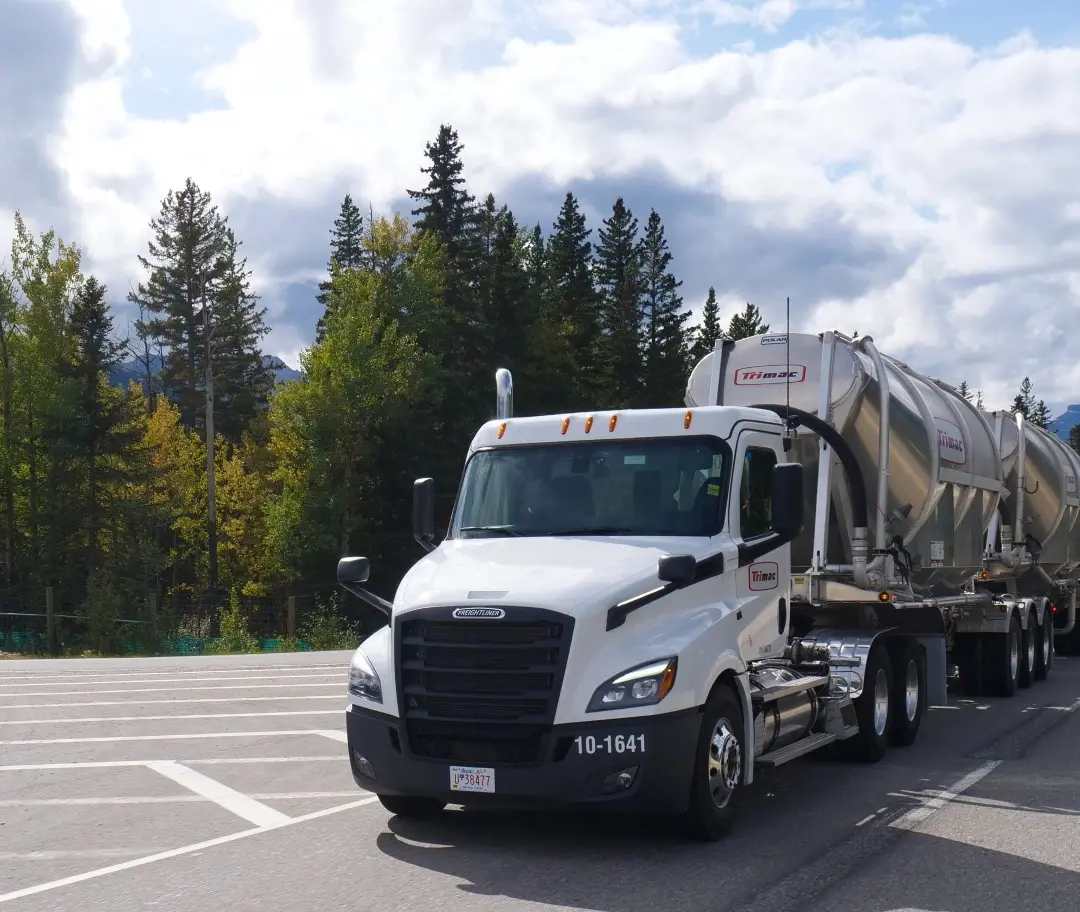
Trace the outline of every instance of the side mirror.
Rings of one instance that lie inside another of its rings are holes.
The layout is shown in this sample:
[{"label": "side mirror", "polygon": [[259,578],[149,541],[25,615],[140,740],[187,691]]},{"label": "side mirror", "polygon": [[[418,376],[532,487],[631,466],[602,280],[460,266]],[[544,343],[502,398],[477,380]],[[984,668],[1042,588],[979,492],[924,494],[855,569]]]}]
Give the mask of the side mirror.
[{"label": "side mirror", "polygon": [[683,555],[667,555],[659,559],[657,573],[660,580],[664,582],[685,586],[692,582],[696,574],[697,562],[696,558],[691,555],[681,554]]},{"label": "side mirror", "polygon": [[341,558],[337,565],[337,580],[340,585],[366,583],[370,575],[370,562],[368,558],[358,556]]},{"label": "side mirror", "polygon": [[414,481],[412,513],[413,536],[422,547],[429,551],[435,549],[434,540],[435,536],[434,527],[434,480],[430,478],[421,478]]},{"label": "side mirror", "polygon": [[803,530],[805,521],[804,510],[804,470],[802,465],[798,463],[776,464],[772,470],[772,526],[774,531],[785,543],[794,540]]}]

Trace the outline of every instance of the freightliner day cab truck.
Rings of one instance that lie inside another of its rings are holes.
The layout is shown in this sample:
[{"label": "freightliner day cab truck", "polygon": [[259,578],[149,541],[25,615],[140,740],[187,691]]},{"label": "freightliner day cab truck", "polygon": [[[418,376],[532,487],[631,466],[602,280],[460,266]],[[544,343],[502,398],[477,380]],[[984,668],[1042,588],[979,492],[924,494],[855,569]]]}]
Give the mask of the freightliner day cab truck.
[{"label": "freightliner day cab truck", "polygon": [[391,604],[363,588],[371,570],[365,557],[343,558],[338,583],[385,611],[390,622],[366,639],[351,660],[347,722],[348,755],[355,781],[397,815],[422,817],[455,805],[595,806],[680,815],[694,837],[717,840],[730,829],[741,794],[760,767],[775,767],[830,744],[844,758],[875,763],[894,745],[913,745],[929,705],[945,704],[948,677],[955,668],[967,693],[1008,697],[1051,673],[1055,637],[1072,638],[1076,619],[1075,572],[1080,562],[1080,462],[1071,448],[1008,412],[984,413],[951,388],[879,353],[870,339],[826,334],[765,335],[720,344],[692,369],[684,407],[513,417],[510,373],[497,372],[497,417],[480,428],[471,444],[446,538],[435,544],[432,480],[415,482],[413,532],[428,553],[403,577]]}]

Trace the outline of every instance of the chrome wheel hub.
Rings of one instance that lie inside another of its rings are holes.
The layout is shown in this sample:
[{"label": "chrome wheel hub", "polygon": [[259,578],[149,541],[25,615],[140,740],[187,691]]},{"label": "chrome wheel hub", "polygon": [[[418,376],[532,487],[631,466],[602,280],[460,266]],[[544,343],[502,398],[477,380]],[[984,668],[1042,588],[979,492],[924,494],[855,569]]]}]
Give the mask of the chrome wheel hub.
[{"label": "chrome wheel hub", "polygon": [[1027,653],[1028,671],[1034,670],[1035,665],[1036,655],[1035,632],[1034,621],[1033,619],[1028,622],[1030,623],[1027,640]]},{"label": "chrome wheel hub", "polygon": [[888,723],[889,701],[889,693],[887,677],[883,668],[879,668],[876,674],[874,686],[874,730],[879,737],[884,735]]},{"label": "chrome wheel hub", "polygon": [[1045,622],[1042,628],[1041,649],[1043,666],[1046,667],[1050,664],[1051,638],[1051,632],[1048,625],[1053,622]]},{"label": "chrome wheel hub", "polygon": [[714,805],[719,808],[725,807],[730,800],[740,781],[742,770],[741,748],[730,721],[724,717],[717,722],[709,744],[708,767],[708,785]]},{"label": "chrome wheel hub", "polygon": [[1010,673],[1013,678],[1017,676],[1019,668],[1019,647],[1018,638],[1014,633],[1010,633],[1009,642],[1010,640]]},{"label": "chrome wheel hub", "polygon": [[919,686],[918,667],[915,660],[909,660],[906,671],[905,688],[905,708],[907,720],[911,722],[915,721],[919,706]]}]

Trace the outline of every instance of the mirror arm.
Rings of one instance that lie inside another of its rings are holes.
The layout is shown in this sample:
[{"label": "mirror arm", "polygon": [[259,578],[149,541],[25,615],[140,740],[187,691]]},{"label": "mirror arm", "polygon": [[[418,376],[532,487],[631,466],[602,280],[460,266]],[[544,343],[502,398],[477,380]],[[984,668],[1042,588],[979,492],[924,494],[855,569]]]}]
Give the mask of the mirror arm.
[{"label": "mirror arm", "polygon": [[392,603],[385,600],[371,592],[353,583],[339,583],[346,591],[365,602],[369,605],[384,613],[389,617],[392,612]]},{"label": "mirror arm", "polygon": [[419,543],[422,548],[429,553],[435,550],[437,546],[433,540],[418,535],[414,535],[415,540]]}]

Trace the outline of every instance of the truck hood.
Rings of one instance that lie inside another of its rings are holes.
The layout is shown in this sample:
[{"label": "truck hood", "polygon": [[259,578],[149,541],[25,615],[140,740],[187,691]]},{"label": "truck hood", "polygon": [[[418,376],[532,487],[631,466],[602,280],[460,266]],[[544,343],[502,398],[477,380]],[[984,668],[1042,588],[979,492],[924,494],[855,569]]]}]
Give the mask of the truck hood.
[{"label": "truck hood", "polygon": [[430,605],[484,601],[569,611],[578,604],[594,602],[602,597],[620,600],[626,587],[635,588],[646,582],[656,583],[657,559],[669,553],[698,553],[702,544],[695,539],[593,538],[560,538],[459,539],[445,542],[410,569],[398,594],[396,610],[405,611]]}]

